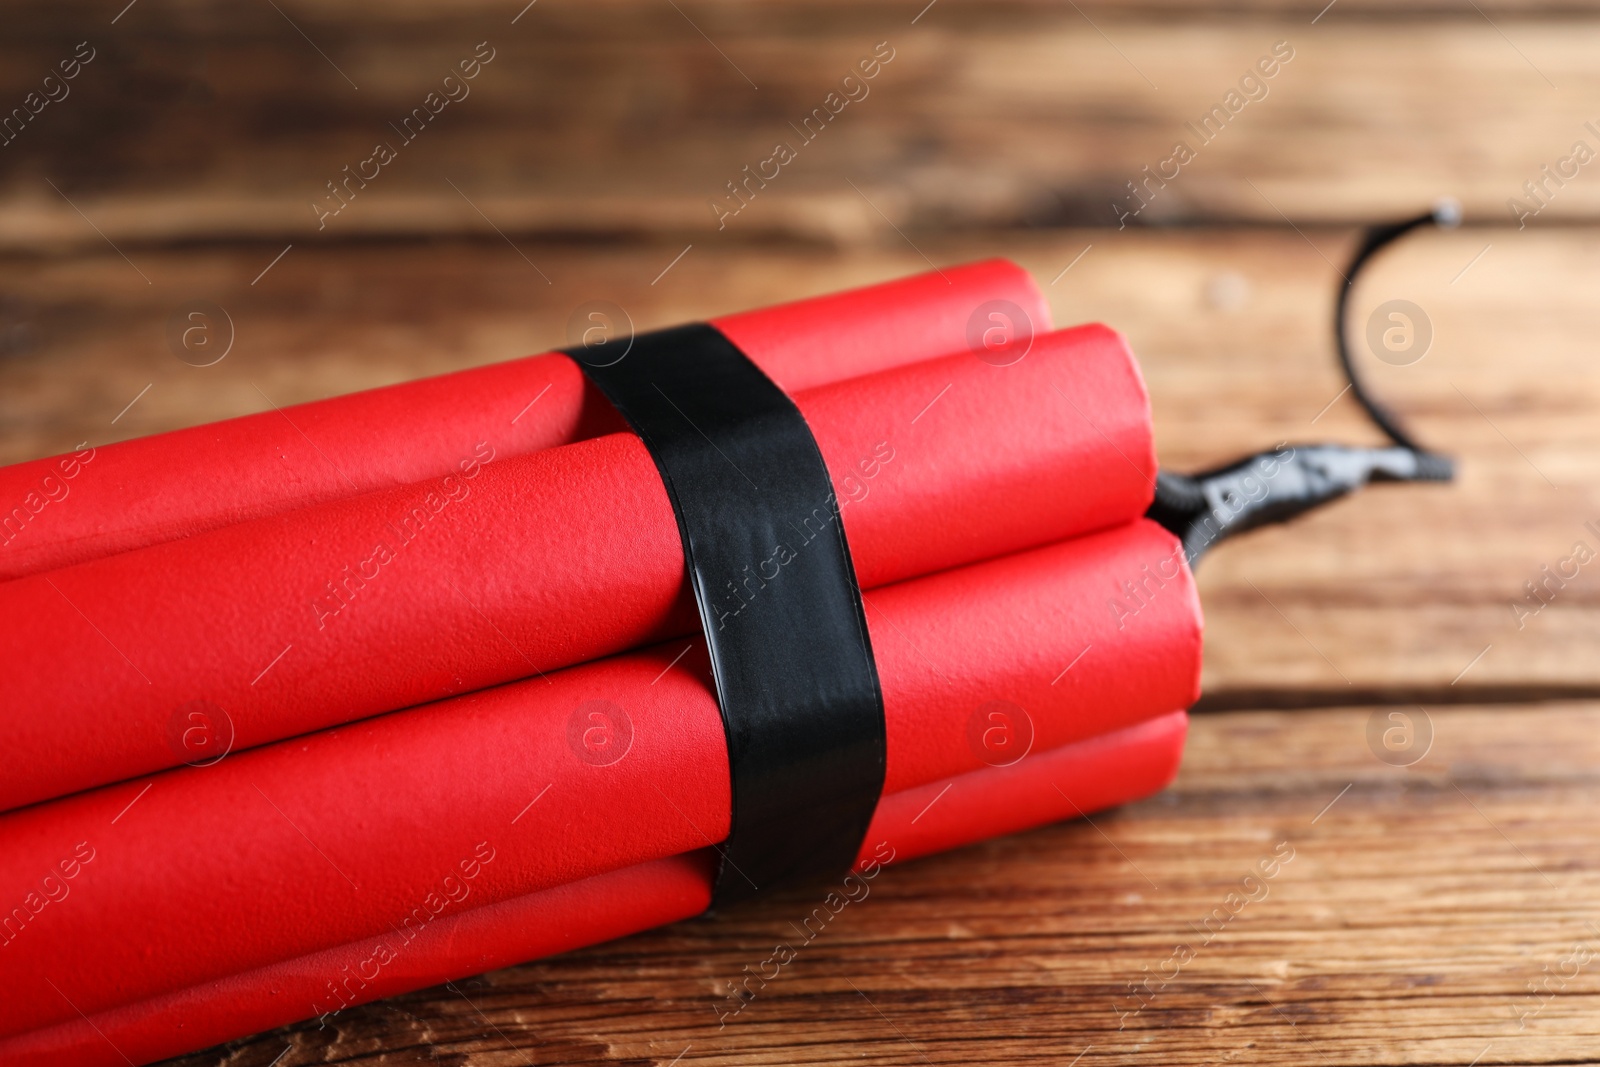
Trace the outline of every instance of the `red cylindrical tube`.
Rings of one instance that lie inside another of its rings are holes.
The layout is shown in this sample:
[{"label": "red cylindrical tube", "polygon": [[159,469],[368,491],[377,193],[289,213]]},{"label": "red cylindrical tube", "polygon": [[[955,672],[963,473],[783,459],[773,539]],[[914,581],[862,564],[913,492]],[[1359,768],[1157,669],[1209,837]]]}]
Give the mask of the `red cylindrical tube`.
[{"label": "red cylindrical tube", "polygon": [[[654,462],[633,434],[614,435],[479,465],[440,480],[343,499],[0,584],[0,615],[29,622],[1,634],[0,707],[44,711],[7,717],[3,739],[13,770],[0,784],[0,809],[31,803],[207,756],[212,750],[247,747],[581,662],[698,629],[676,523]],[[866,589],[1133,520],[1149,505],[1155,469],[1147,400],[1136,366],[1119,334],[1093,325],[1044,335],[1022,361],[998,368],[969,355],[934,360],[796,394],[834,480],[859,581]],[[821,499],[811,514],[794,516],[791,536],[714,595],[718,619],[734,615],[798,559],[833,514]],[[186,744],[197,717],[226,728],[200,750]]]},{"label": "red cylindrical tube", "polygon": [[[352,1006],[617,937],[700,913],[710,901],[714,855],[708,849],[643,863],[547,890],[438,915],[420,928],[354,941],[34,1030],[0,1041],[0,1060],[15,1067],[119,1067],[127,1058],[147,1063],[314,1016],[332,1017]],[[1187,718],[1179,711],[1086,741],[1035,754],[1010,767],[978,770],[884,797],[864,844],[856,882],[828,888],[853,901],[864,900],[876,861],[894,862],[1138,799],[1166,786],[1178,766]],[[742,1001],[706,1005],[721,1023],[737,1019]],[[797,953],[824,930],[820,923],[800,930],[791,948]]]},{"label": "red cylindrical tube", "polygon": [[[51,458],[0,468],[0,581],[84,561],[331,499],[445,476],[472,458],[478,442],[494,441],[499,455],[526,453],[624,429],[620,418],[566,355],[547,354],[256,414]],[[1005,301],[1019,309],[1026,328],[1041,334],[1049,329],[1049,308],[1028,274],[1008,261],[991,260],[711,321],[790,393],[965,350],[968,319],[983,306]]]},{"label": "red cylindrical tube", "polygon": [[[25,916],[0,953],[8,999],[0,1003],[0,1034],[17,1034],[76,1015],[43,977],[89,1014],[405,927],[419,903],[474,899],[490,904],[715,844],[728,833],[730,801],[723,729],[703,656],[665,645],[232,756],[214,767],[184,769],[14,812],[0,818],[0,901],[22,900],[70,883],[70,894]],[[1175,538],[1142,520],[1118,529],[881,589],[868,598],[868,622],[883,686],[888,743],[885,796],[901,794],[993,764],[1028,760],[1187,706],[1198,689],[1200,620],[1196,595]],[[966,814],[966,837],[1028,824],[1026,810]],[[1146,574],[1145,595],[1131,615],[1122,601],[1125,584]],[[998,747],[989,734],[999,725],[1011,732]]]}]

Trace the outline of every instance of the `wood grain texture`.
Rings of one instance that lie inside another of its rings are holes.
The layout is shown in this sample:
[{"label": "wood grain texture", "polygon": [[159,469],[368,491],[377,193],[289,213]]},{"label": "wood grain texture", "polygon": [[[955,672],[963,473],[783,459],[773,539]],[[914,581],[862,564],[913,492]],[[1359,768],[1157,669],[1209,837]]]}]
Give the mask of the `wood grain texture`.
[{"label": "wood grain texture", "polygon": [[[48,105],[0,154],[0,246],[98,246],[101,232],[119,243],[230,239],[292,240],[477,232],[807,239],[856,244],[906,229],[1113,224],[1139,204],[1127,187],[1170,158],[1180,140],[1196,153],[1132,220],[1133,224],[1218,221],[1338,223],[1407,211],[1442,194],[1461,197],[1472,216],[1503,223],[1528,180],[1550,183],[1535,225],[1600,216],[1600,181],[1574,164],[1570,181],[1543,178],[1581,139],[1600,152],[1595,53],[1600,27],[1578,7],[1371,6],[1343,1],[1312,24],[1321,4],[1215,12],[1177,3],[1165,9],[942,1],[912,24],[923,3],[811,4],[540,3],[511,23],[522,5],[308,7],[143,3],[112,25],[99,9],[23,5],[0,43],[0,104],[16,105],[83,39],[98,51],[62,102]],[[409,144],[395,128],[480,41],[495,60]],[[809,144],[796,128],[881,41],[895,57]],[[1191,129],[1281,40],[1294,55],[1213,138]],[[783,141],[797,156],[732,219],[710,207]],[[348,191],[349,206],[328,220],[311,208],[382,142],[398,156]]]},{"label": "wood grain texture", "polygon": [[[1101,816],[988,843],[889,870],[720,1031],[716,1011],[725,983],[768,955],[826,888],[794,891],[711,920],[698,920],[352,1011],[324,1032],[305,1024],[173,1063],[295,1067],[305,1064],[787,1063],[791,1064],[1112,1063],[1434,1064],[1591,1062],[1600,1032],[1599,834],[1589,813],[1600,800],[1600,705],[1411,709],[1432,725],[1431,750],[1410,768],[1378,761],[1366,741],[1370,709],[1217,713],[1196,718],[1183,772],[1164,795]],[[1265,879],[1262,861],[1287,855]]]},{"label": "wood grain texture", "polygon": [[[1385,300],[1413,301],[1434,334],[1425,358],[1394,367],[1360,346],[1360,369],[1427,442],[1461,461],[1454,486],[1379,486],[1295,523],[1219,545],[1198,570],[1207,623],[1204,694],[1175,787],[1130,807],[891,869],[725,1029],[715,1015],[727,982],[766,956],[823,887],[358,1009],[173,1061],[173,1067],[300,1065],[1157,1063],[1470,1064],[1600,1062],[1600,844],[1591,814],[1600,800],[1600,561],[1546,587],[1536,615],[1525,591],[1584,545],[1600,552],[1600,367],[1592,357],[1600,326],[1600,176],[1588,165],[1561,185],[1542,177],[1582,140],[1600,149],[1600,7],[1591,0],[1080,0],[779,0],[260,2],[25,0],[0,19],[0,120],[84,39],[97,51],[70,91],[0,147],[0,464],[566,345],[568,315],[589,299],[620,303],[642,330],[997,254],[1017,259],[1045,285],[1059,324],[1102,319],[1127,333],[1146,371],[1163,465],[1192,470],[1284,442],[1377,442],[1334,370],[1329,324],[1335,285],[1361,223],[1414,213],[1441,194],[1464,200],[1469,227],[1414,236],[1375,263],[1355,294],[1355,336]],[[310,205],[483,40],[496,54],[471,87],[321,229]],[[871,87],[721,228],[708,202],[769,153],[880,40],[896,50]],[[166,331],[198,299],[226,309],[228,356],[205,369],[175,359]],[[1187,130],[1281,39],[1295,56],[1208,144]],[[1199,151],[1121,230],[1115,202],[1182,138]],[[1519,230],[1506,202],[1542,179],[1548,204]],[[1265,882],[1246,879],[1283,848],[1294,854]],[[1397,756],[1381,740],[1398,726],[1416,747]]]}]

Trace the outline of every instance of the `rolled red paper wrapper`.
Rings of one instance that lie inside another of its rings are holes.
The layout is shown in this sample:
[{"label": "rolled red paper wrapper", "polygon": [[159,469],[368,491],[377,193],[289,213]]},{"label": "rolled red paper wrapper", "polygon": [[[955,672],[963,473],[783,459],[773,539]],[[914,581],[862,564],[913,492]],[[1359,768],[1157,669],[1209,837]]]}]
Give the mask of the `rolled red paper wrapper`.
[{"label": "rolled red paper wrapper", "polygon": [[[49,709],[49,715],[10,715],[2,732],[12,771],[0,783],[0,808],[14,807],[546,671],[698,630],[678,528],[656,465],[636,435],[616,434],[483,464],[440,480],[343,499],[0,584],[0,615],[29,622],[1,634],[0,707]],[[866,589],[1134,520],[1150,503],[1155,468],[1147,399],[1136,365],[1120,335],[1090,325],[1039,337],[1023,360],[998,368],[969,354],[933,360],[796,394],[832,476],[859,581]],[[789,566],[804,566],[805,545],[832,519],[826,500],[793,519],[793,536],[751,563],[739,585],[713,592],[719,619],[731,617]]]},{"label": "rolled red paper wrapper", "polygon": [[[2,1039],[0,1061],[15,1067],[105,1067],[163,1059],[313,1016],[334,1017],[349,1007],[624,935],[698,914],[709,905],[715,856],[710,849],[656,860],[488,905],[469,903],[455,911],[444,910],[417,927],[361,939]],[[1186,730],[1186,715],[1179,711],[1089,740],[1030,755],[1015,765],[974,771],[883,797],[863,846],[855,881],[818,887],[818,906],[804,916],[790,947],[798,956],[844,906],[867,900],[878,861],[898,862],[996,835],[1090,813],[1154,793],[1168,784],[1177,768]],[[735,1001],[707,1001],[708,1016],[722,1024],[738,1022]],[[743,972],[726,976],[731,985],[748,986],[752,976]],[[758,975],[750,992],[759,994],[766,981]]]},{"label": "rolled red paper wrapper", "polygon": [[[213,767],[184,769],[14,812],[0,818],[0,901],[23,901],[25,916],[0,952],[7,998],[0,1002],[0,1035],[21,1033],[391,931],[420,903],[456,896],[467,881],[478,902],[491,904],[711,845],[725,838],[731,817],[725,737],[702,649],[665,645],[232,756]],[[1150,522],[1126,527],[881,589],[868,597],[868,623],[883,687],[888,750],[884,795],[903,793],[992,764],[1027,760],[1185,707],[1197,694],[1200,641],[1199,605],[1176,539]],[[1144,582],[1149,592],[1136,614],[1113,610],[1126,581]],[[69,881],[70,897],[27,911]],[[984,819],[969,815],[968,837],[986,832]]]},{"label": "rolled red paper wrapper", "polygon": [[[0,581],[358,493],[442,477],[471,461],[478,442],[493,441],[499,455],[527,453],[626,428],[618,415],[564,354],[545,354],[0,468]],[[1014,327],[1016,345],[1050,328],[1049,308],[1028,273],[1006,260],[990,260],[710,321],[790,393],[968,349],[969,320]],[[626,345],[626,334],[609,342]]]}]

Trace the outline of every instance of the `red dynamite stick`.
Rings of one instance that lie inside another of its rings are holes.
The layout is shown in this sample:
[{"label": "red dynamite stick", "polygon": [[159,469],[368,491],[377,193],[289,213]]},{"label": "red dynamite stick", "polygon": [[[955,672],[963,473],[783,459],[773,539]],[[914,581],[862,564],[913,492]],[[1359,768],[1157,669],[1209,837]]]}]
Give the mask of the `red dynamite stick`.
[{"label": "red dynamite stick", "polygon": [[[335,1017],[345,1008],[602,941],[699,914],[709,905],[714,854],[702,851],[653,861],[493,904],[443,912],[418,928],[360,940],[118,1007],[0,1041],[0,1061],[15,1067],[112,1067],[167,1058],[313,1016]],[[792,947],[797,953],[825,931],[825,917],[843,906],[822,896],[824,887],[851,901],[863,901],[878,858],[892,852],[892,863],[1138,799],[1163,789],[1176,771],[1186,730],[1186,715],[1180,711],[1083,742],[1032,755],[1010,768],[987,768],[884,797],[867,836],[855,882],[817,888],[819,907],[803,917]],[[708,1002],[708,1017],[725,1026],[741,1021],[731,1003]],[[741,972],[728,978],[741,984],[750,978]]]},{"label": "red dynamite stick", "polygon": [[[9,709],[1,736],[12,768],[0,783],[0,808],[9,808],[589,660],[698,630],[675,518],[655,465],[637,436],[614,435],[476,466],[440,480],[340,500],[0,584],[0,616],[29,621],[0,635],[0,707]],[[1042,336],[1021,361],[1001,368],[964,353],[797,394],[832,476],[860,583],[870,588],[1133,520],[1149,506],[1155,469],[1146,393],[1130,351],[1113,330],[1093,325]],[[804,567],[806,544],[833,519],[821,499],[713,598],[719,623],[727,624],[788,567]]]},{"label": "red dynamite stick", "polygon": [[[0,817],[0,903],[21,902],[26,910],[0,949],[0,1035],[27,1031],[394,930],[417,903],[456,895],[451,883],[470,879],[475,900],[490,904],[708,846],[725,838],[730,819],[726,741],[702,650],[665,645],[232,756],[213,767],[185,769],[29,808]],[[868,622],[884,690],[888,753],[885,794],[899,794],[993,764],[1029,760],[1187,706],[1198,692],[1200,607],[1176,540],[1151,522],[1141,521],[1115,530],[881,589],[868,595]],[[1110,608],[1125,580],[1167,565],[1169,574],[1131,618]],[[1028,824],[1030,808],[1011,815],[966,815],[965,839]],[[29,912],[45,877],[65,886],[63,862],[73,869],[69,895]],[[999,745],[987,733],[998,724],[1007,727]]]},{"label": "red dynamite stick", "polygon": [[[499,456],[527,453],[625,429],[622,420],[567,356],[551,353],[282,409],[0,468],[0,581],[80,562],[327,500],[444,476],[472,461],[479,442],[490,442]],[[982,309],[994,311],[1003,330],[1009,315],[1020,317],[1018,341],[1051,328],[1048,307],[1028,273],[1008,261],[991,260],[710,321],[790,393],[968,349],[968,320]],[[999,301],[1021,310],[995,309]]]}]

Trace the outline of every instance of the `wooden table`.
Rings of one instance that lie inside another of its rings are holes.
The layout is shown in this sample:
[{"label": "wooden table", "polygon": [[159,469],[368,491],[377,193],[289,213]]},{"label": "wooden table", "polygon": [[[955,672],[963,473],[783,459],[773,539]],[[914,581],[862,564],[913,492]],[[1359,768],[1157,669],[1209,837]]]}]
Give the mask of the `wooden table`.
[{"label": "wooden table", "polygon": [[[644,329],[993,254],[1014,257],[1046,285],[1058,323],[1103,319],[1128,333],[1148,376],[1163,464],[1188,470],[1287,440],[1373,442],[1333,366],[1328,326],[1334,286],[1360,223],[1411,214],[1445,192],[1463,199],[1468,226],[1415,236],[1377,262],[1356,293],[1353,321],[1394,297],[1421,305],[1435,332],[1429,355],[1411,366],[1361,365],[1427,442],[1460,458],[1454,486],[1381,486],[1306,519],[1219,546],[1198,571],[1208,627],[1203,696],[1179,780],[1164,794],[1123,809],[890,869],[728,1027],[714,1013],[726,983],[766,952],[821,890],[801,890],[643,935],[346,1012],[333,1027],[297,1026],[177,1061],[185,1064],[908,1063],[1567,1063],[1600,1061],[1600,656],[1599,561],[1528,602],[1525,589],[1583,544],[1600,551],[1600,363],[1592,357],[1600,330],[1600,173],[1580,167],[1520,229],[1508,203],[1583,140],[1599,149],[1600,18],[1579,0],[1305,4],[1252,0],[1205,14],[1174,0],[1134,4],[742,2],[464,5],[211,6],[146,0],[128,10],[23,4],[0,47],[0,93],[17,98],[84,38],[98,51],[63,99],[0,151],[0,461],[13,461],[290,403],[563,345],[568,313],[586,299],[614,300]],[[309,200],[482,40],[497,50],[473,90],[320,231]],[[707,202],[882,40],[896,50],[872,90],[721,231]],[[1126,229],[1110,204],[1279,40],[1295,55]],[[234,345],[221,363],[198,369],[173,358],[166,323],[195,299],[227,308]],[[1411,732],[1403,759],[1371,739],[1393,726]],[[1267,883],[1243,882],[1264,858],[1287,856]]]}]

